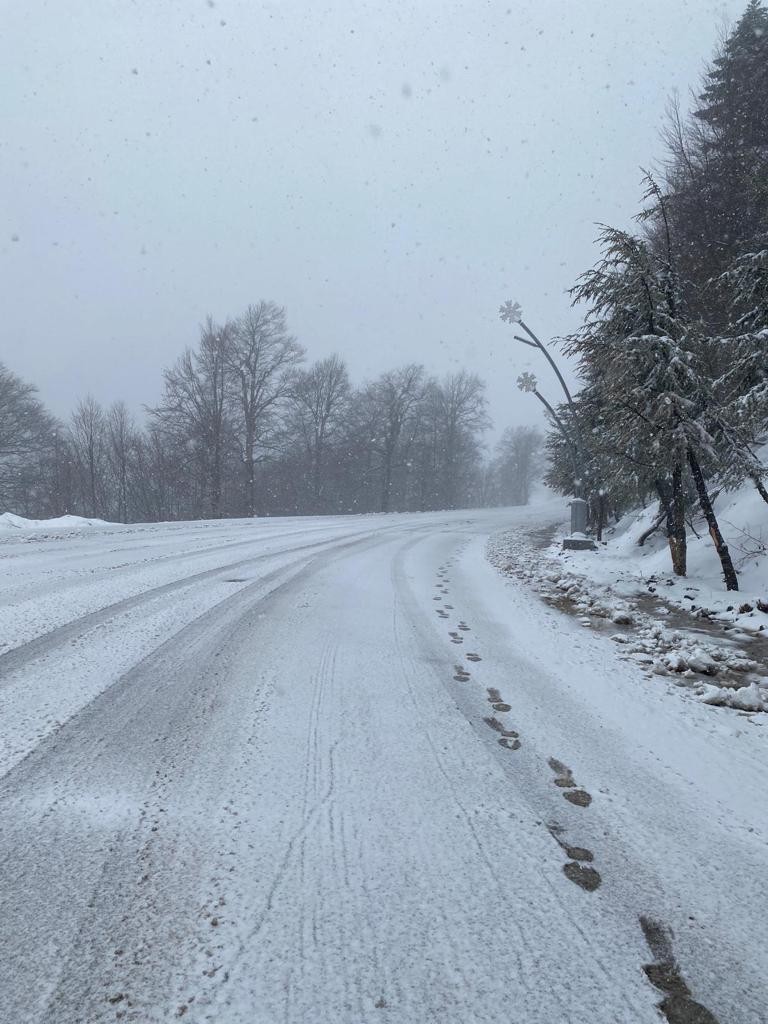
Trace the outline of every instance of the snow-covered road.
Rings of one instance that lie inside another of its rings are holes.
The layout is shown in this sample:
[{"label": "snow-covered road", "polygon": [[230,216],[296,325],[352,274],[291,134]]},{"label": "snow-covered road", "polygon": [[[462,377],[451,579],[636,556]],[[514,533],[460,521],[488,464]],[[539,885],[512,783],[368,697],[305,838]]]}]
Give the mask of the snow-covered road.
[{"label": "snow-covered road", "polygon": [[500,577],[484,558],[486,538],[497,531],[564,518],[561,504],[536,509],[374,517],[185,524],[16,534],[0,542],[0,963],[0,1023],[195,1022],[274,1024],[608,1024],[658,1021],[663,1000],[669,1021],[762,1024],[768,1019],[768,801],[765,796],[766,730],[760,719],[688,702],[620,661],[611,645]]}]

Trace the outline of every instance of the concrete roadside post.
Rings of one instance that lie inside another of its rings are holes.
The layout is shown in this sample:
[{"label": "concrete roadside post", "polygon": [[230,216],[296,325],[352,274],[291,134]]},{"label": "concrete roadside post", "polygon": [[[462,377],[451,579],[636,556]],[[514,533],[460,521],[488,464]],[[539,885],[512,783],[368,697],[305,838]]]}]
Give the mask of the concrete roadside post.
[{"label": "concrete roadside post", "polygon": [[570,501],[571,521],[571,535],[563,539],[563,550],[596,550],[596,546],[592,540],[586,536],[587,516],[587,501],[581,498],[575,498]]}]

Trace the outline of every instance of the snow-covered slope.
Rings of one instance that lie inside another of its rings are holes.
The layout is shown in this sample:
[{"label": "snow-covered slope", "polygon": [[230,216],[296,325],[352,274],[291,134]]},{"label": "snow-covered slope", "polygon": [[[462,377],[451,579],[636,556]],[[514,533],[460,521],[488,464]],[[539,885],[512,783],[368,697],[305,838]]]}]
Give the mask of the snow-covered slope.
[{"label": "snow-covered slope", "polygon": [[103,520],[94,518],[85,518],[78,516],[68,515],[42,520],[29,519],[9,512],[0,514],[0,531],[7,530],[55,530],[64,528],[71,529],[112,525]]},{"label": "snow-covered slope", "polygon": [[634,584],[644,589],[651,585],[669,602],[684,608],[708,612],[737,623],[748,631],[768,630],[768,616],[758,610],[758,602],[768,602],[768,507],[751,483],[732,493],[720,495],[715,504],[716,514],[739,576],[739,593],[725,591],[718,557],[703,521],[699,519],[694,523],[698,536],[688,531],[688,572],[685,580],[672,575],[668,545],[660,529],[640,547],[637,541],[656,519],[657,506],[652,504],[640,512],[626,515],[616,527],[605,532],[605,542],[596,553],[568,552],[562,554],[562,563],[596,582]]}]

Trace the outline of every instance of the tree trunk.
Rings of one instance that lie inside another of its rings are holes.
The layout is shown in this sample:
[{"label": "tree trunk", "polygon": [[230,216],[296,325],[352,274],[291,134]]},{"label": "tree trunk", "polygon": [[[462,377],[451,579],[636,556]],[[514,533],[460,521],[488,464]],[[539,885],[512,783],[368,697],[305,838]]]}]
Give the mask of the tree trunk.
[{"label": "tree trunk", "polygon": [[213,463],[211,477],[211,504],[212,518],[216,519],[221,518],[222,478],[222,462],[220,442],[217,438],[214,443],[213,458]]},{"label": "tree trunk", "polygon": [[318,435],[313,446],[312,459],[312,485],[313,513],[318,514],[324,511],[323,506],[324,489],[323,480],[323,464],[324,438]]},{"label": "tree trunk", "polygon": [[701,468],[692,448],[688,446],[687,457],[699,498],[700,505],[707,522],[712,540],[721,563],[727,591],[738,591],[738,579],[728,548],[722,536],[706,486]]},{"label": "tree trunk", "polygon": [[604,494],[600,491],[598,498],[598,510],[596,534],[596,538],[598,542],[601,542],[605,523],[606,499]]},{"label": "tree trunk", "polygon": [[383,475],[381,492],[380,511],[388,514],[390,507],[392,484],[394,453],[394,447],[390,451],[389,447],[384,453]]},{"label": "tree trunk", "polygon": [[380,506],[380,511],[386,514],[389,510],[391,491],[391,467],[388,462],[385,467],[382,488]]},{"label": "tree trunk", "polygon": [[91,510],[90,514],[94,518],[98,516],[96,491],[96,476],[95,459],[92,449],[89,453],[89,480],[90,500]]},{"label": "tree trunk", "polygon": [[673,539],[669,542],[672,549],[673,566],[677,575],[684,577],[687,573],[687,542],[685,518],[685,498],[683,486],[683,471],[681,463],[676,463],[672,475],[672,519]]},{"label": "tree trunk", "polygon": [[757,490],[760,495],[767,504],[768,502],[768,492],[762,482],[758,475],[753,475],[752,479]]},{"label": "tree trunk", "polygon": [[253,445],[250,441],[246,443],[245,465],[246,487],[246,512],[248,517],[255,517],[256,513],[255,502],[255,462]]},{"label": "tree trunk", "polygon": [[645,542],[656,532],[667,517],[667,511],[665,507],[662,507],[662,511],[656,518],[651,526],[643,532],[636,542],[638,546],[644,546]]},{"label": "tree trunk", "polygon": [[684,496],[682,484],[682,466],[678,463],[673,467],[672,476],[672,488],[670,494],[665,483],[658,478],[655,484],[666,519],[666,530],[673,570],[676,575],[684,577],[687,571],[687,545],[684,510]]}]

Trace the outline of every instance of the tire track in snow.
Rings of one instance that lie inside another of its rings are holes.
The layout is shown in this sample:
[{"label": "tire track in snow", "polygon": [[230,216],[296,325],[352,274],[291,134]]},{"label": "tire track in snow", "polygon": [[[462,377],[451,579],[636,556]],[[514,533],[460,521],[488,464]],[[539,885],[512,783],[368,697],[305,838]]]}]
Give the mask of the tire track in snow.
[{"label": "tire track in snow", "polygon": [[[194,585],[249,566],[260,565],[271,560],[293,554],[344,546],[349,541],[345,539],[338,540],[305,543],[281,551],[258,554],[196,573],[149,589],[130,597],[121,599],[71,621],[25,643],[0,654],[0,688],[3,683],[3,679],[29,663],[117,616],[147,603]],[[352,543],[368,539],[372,534],[368,533],[356,538]]]},{"label": "tire track in snow", "polygon": [[[174,905],[172,847],[163,846],[163,828],[153,831],[157,824],[158,803],[166,797],[153,797],[153,812],[139,813],[139,826],[118,832],[110,844],[115,852],[105,859],[92,888],[92,894],[79,919],[62,972],[62,985],[53,990],[49,1003],[62,1009],[61,1019],[74,1020],[85,999],[92,1008],[89,1023],[114,1018],[115,1008],[129,1010],[143,1024],[152,1019],[167,1019],[172,1015],[157,1017],[148,1013],[148,1006],[162,1006],[169,993],[155,987],[163,982],[151,969],[144,978],[141,966],[129,952],[117,964],[104,955],[114,944],[108,934],[97,944],[98,970],[93,963],[83,978],[82,942],[93,948],[93,939],[114,923],[115,908],[98,902],[109,899],[116,886],[131,908],[121,919],[130,934],[118,945],[125,950],[149,949],[167,927],[166,949],[175,949],[183,964],[194,935],[193,921],[200,919],[209,936],[230,925],[227,917],[213,925],[217,902],[204,915],[199,907],[192,913]],[[296,585],[303,586],[309,577],[356,548],[375,548],[388,538],[364,536],[294,562],[289,573],[284,566],[274,572],[276,587],[256,601],[242,590],[228,599],[228,607],[217,606],[202,623],[190,625],[132,671],[130,680],[122,680],[145,693],[155,709],[155,694],[167,695],[155,714],[170,714],[175,699],[184,701],[178,708],[188,726],[183,734],[176,730],[166,738],[173,741],[173,752],[166,765],[161,759],[160,772],[167,787],[177,787],[182,765],[195,758],[204,736],[194,724],[207,720],[206,703],[200,715],[190,717],[180,687],[156,689],[169,666],[188,656],[202,688],[201,700],[213,699],[205,684],[219,651],[228,650],[228,636],[241,634],[246,619],[258,620],[262,608],[283,597]],[[0,796],[18,792],[21,777],[29,788],[35,775],[67,778],[67,772],[51,766],[50,755],[68,757],[61,741],[84,730],[87,737],[101,734],[104,730],[93,722],[95,715],[114,723],[114,700],[134,714],[135,696],[128,685],[98,699],[45,751],[37,751],[0,786]],[[297,835],[293,836],[270,886],[260,920],[239,938],[239,954],[246,953],[268,918],[277,895],[294,867],[293,860],[302,836],[317,825],[333,795],[335,783],[335,743],[327,760],[327,786],[318,774],[315,807],[311,807]],[[220,965],[208,958],[201,964],[210,971],[205,984],[220,992],[227,976],[237,965],[238,957],[227,956]],[[142,849],[147,851],[152,869],[138,873],[133,859]],[[191,990],[179,1006],[199,1005],[204,992]],[[320,748],[321,703],[317,703],[313,733]],[[187,649],[206,649],[205,663],[198,665]],[[183,875],[194,876],[198,868],[193,860],[183,862]],[[23,888],[26,876],[23,863],[17,880]],[[99,977],[102,981],[103,1002],[99,1003]],[[146,873],[151,877],[139,885],[136,880]],[[146,894],[163,894],[157,900],[141,893],[144,886]],[[209,637],[221,636],[212,648]],[[115,1005],[108,999],[124,995]],[[158,787],[150,787],[150,792],[159,793]]]},{"label": "tire track in snow", "polygon": [[[466,834],[476,850],[486,875],[486,881],[496,892],[501,903],[514,912],[507,915],[506,920],[514,927],[517,940],[516,949],[523,951],[517,953],[518,975],[516,980],[528,994],[534,990],[535,980],[528,967],[534,957],[525,931],[516,920],[513,903],[509,899],[508,882],[499,874],[481,839],[467,808],[462,800],[437,748],[434,739],[429,730],[425,730],[424,735],[434,763],[450,795]],[[400,550],[393,571],[396,608],[402,589],[402,561],[410,549],[423,538],[416,538]],[[420,702],[407,673],[403,673],[414,713],[419,716]],[[401,661],[405,659],[397,613],[394,618],[394,632],[396,651]],[[447,919],[443,917],[443,936],[450,944],[452,939]],[[469,988],[472,982],[468,977],[466,983]],[[448,582],[443,571],[443,582]]]},{"label": "tire track in snow", "polygon": [[[257,906],[249,910],[250,924],[241,930],[225,960],[229,977],[242,981],[256,949],[271,934],[303,951],[304,967],[310,967],[328,988],[343,987],[343,1007],[354,1016],[343,1019],[365,1020],[360,981],[345,972],[340,975],[328,973],[336,968],[328,954],[339,956],[339,948],[355,950],[361,938],[347,933],[349,919],[343,894],[349,887],[350,873],[360,869],[358,851],[349,845],[356,843],[359,837],[348,829],[336,797],[337,761],[343,738],[335,734],[341,722],[336,713],[330,720],[325,706],[330,702],[337,713],[338,698],[334,698],[337,664],[337,644],[331,643],[322,648],[319,665],[311,680],[311,693],[302,748],[304,755],[300,787],[298,823],[281,842],[282,852],[274,861]],[[292,962],[284,965],[281,1001],[273,1007],[274,1019],[296,1020],[297,1006],[307,998],[306,976],[302,977],[301,968]],[[226,1004],[227,985],[222,978],[209,995],[215,1017]],[[393,540],[392,535],[371,537],[365,550],[373,550]],[[367,917],[355,921],[355,927],[367,930]],[[354,880],[365,893],[365,877]],[[367,905],[375,907],[376,899],[371,895]],[[333,895],[333,903],[326,905],[326,896]],[[327,564],[339,557],[334,551]],[[292,908],[287,918],[285,904]],[[291,940],[284,931],[289,927]]]},{"label": "tire track in snow", "polygon": [[[32,600],[39,592],[48,597],[56,593],[79,590],[85,587],[101,583],[118,572],[124,577],[163,567],[166,563],[175,564],[204,559],[225,552],[298,537],[303,537],[320,532],[328,533],[330,528],[323,526],[305,528],[300,531],[291,530],[252,536],[246,539],[239,539],[243,531],[232,528],[233,539],[222,543],[216,543],[191,550],[181,549],[122,563],[100,565],[77,576],[68,576],[52,581],[48,579],[36,581],[27,592],[18,593],[19,589],[30,585],[23,582],[24,567],[17,571],[23,576],[16,588],[12,586],[0,592],[0,608]],[[70,545],[64,545],[62,553],[56,553],[56,567],[70,560],[79,566],[90,552],[65,550]],[[109,555],[125,551],[136,552],[132,545],[124,548],[110,550]],[[23,556],[11,556],[0,547],[0,559]],[[272,553],[277,554],[289,549],[279,548]],[[48,555],[47,549],[34,554]],[[93,540],[99,539],[91,535],[86,539]],[[184,538],[173,538],[178,541]],[[99,553],[97,548],[93,553]]]},{"label": "tire track in snow", "polygon": [[[325,759],[320,742],[321,718],[325,689],[332,678],[335,664],[335,645],[329,645],[323,650],[318,671],[313,676],[304,759],[303,799],[301,817],[304,830],[301,836],[297,861],[298,883],[302,891],[302,900],[309,897],[312,907],[312,918],[302,914],[297,927],[299,946],[299,971],[302,983],[304,982],[308,946],[314,958],[322,954],[322,947],[318,934],[318,915],[321,911],[316,902],[316,893],[308,892],[307,845],[315,823],[320,824],[317,808],[330,802],[334,788],[333,763],[333,744],[328,752],[329,763],[327,800],[323,798],[321,783]],[[286,989],[285,1019],[290,1020],[290,1003],[291,987],[290,979]],[[332,815],[332,806],[327,809]]]}]

